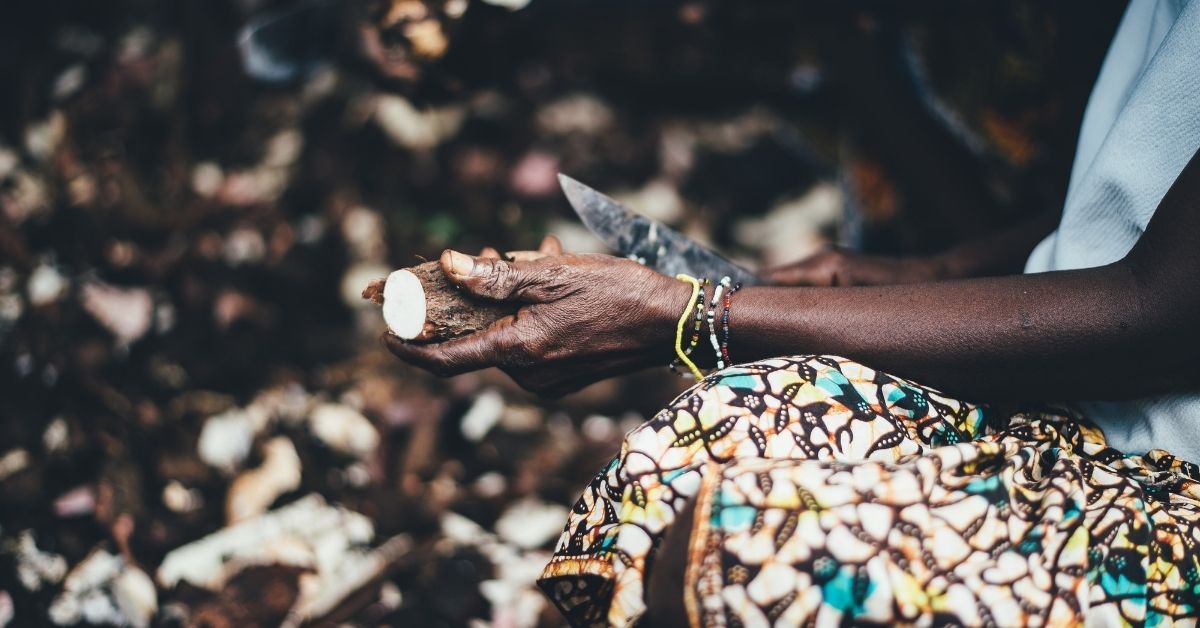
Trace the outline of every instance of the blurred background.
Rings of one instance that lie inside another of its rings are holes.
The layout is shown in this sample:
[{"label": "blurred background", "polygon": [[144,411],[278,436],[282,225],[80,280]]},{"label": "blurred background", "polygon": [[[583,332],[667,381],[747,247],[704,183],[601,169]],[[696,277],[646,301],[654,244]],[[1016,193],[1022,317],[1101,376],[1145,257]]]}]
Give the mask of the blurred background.
[{"label": "blurred background", "polygon": [[555,173],[563,171],[757,268],[797,260],[830,243],[885,254],[929,254],[1062,202],[1082,108],[1124,3],[1110,0],[885,2],[526,0],[67,0],[5,3],[0,29],[0,625],[557,625],[561,622],[533,586],[581,486],[617,451],[623,433],[648,418],[688,384],[662,370],[601,383],[559,401],[531,398],[494,371],[438,380],[397,363],[377,342],[384,327],[378,309],[358,298],[367,281],[454,248],[529,249],[550,232],[575,251],[604,251],[578,223],[558,189]]}]

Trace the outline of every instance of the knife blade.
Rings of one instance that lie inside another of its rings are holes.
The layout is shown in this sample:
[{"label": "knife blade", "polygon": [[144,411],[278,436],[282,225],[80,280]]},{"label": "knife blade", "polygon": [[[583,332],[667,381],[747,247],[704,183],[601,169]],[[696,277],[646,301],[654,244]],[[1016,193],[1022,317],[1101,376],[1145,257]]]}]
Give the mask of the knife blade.
[{"label": "knife blade", "polygon": [[559,182],[569,202],[586,227],[618,253],[672,277],[680,273],[717,280],[726,275],[745,286],[759,283],[757,276],[752,272],[735,264],[711,249],[702,245],[673,229],[631,210],[613,199],[566,175],[559,173]]}]

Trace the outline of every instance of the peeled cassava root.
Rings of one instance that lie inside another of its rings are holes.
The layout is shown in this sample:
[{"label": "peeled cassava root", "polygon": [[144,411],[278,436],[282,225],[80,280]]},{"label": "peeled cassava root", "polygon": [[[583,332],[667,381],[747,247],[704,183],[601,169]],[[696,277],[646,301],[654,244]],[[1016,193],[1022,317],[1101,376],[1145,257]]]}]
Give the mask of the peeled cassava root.
[{"label": "peeled cassava root", "polygon": [[363,290],[362,297],[382,305],[384,319],[392,333],[403,339],[416,339],[426,341],[444,340],[466,335],[482,330],[498,319],[516,311],[516,305],[500,303],[474,297],[465,293],[446,277],[439,262],[433,261],[392,272],[388,277],[374,280]]}]

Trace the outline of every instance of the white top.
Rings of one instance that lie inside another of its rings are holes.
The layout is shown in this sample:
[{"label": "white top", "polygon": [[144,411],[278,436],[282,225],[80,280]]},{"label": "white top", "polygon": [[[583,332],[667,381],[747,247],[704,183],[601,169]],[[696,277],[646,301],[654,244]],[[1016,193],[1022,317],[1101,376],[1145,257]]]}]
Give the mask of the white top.
[{"label": "white top", "polygon": [[[1115,35],[1086,108],[1060,226],[1034,249],[1025,267],[1027,273],[1094,267],[1118,261],[1130,251],[1144,230],[1159,202],[1200,145],[1200,0],[1131,0]],[[1200,462],[1200,381],[1188,392],[1120,402],[1082,402],[1075,404],[1084,416],[1099,424],[1111,445],[1127,453],[1142,453],[1160,447],[1190,462]],[[1154,369],[1154,364],[1113,364],[1114,369]]]}]

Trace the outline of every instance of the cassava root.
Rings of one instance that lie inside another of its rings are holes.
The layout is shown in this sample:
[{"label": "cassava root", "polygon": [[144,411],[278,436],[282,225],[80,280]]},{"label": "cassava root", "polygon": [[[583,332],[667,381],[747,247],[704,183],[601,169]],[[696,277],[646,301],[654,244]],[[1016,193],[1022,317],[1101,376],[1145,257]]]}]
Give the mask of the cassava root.
[{"label": "cassava root", "polygon": [[469,296],[446,277],[439,262],[432,261],[392,272],[388,277],[371,281],[362,292],[363,298],[382,305],[384,319],[392,333],[405,340],[438,341],[467,335],[486,328],[495,321],[516,311],[516,305],[496,302]]}]

